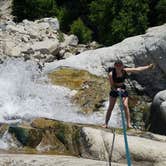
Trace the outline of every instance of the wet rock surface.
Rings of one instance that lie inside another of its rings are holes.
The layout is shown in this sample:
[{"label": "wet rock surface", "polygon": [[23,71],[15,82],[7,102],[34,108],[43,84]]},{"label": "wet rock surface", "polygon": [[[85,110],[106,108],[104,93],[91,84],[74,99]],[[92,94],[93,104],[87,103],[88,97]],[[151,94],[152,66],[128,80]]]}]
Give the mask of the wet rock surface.
[{"label": "wet rock surface", "polygon": [[[18,153],[49,154],[72,155],[80,157],[93,159],[98,160],[109,161],[110,149],[111,149],[113,136],[112,129],[104,129],[98,126],[92,125],[85,125],[73,123],[69,123],[52,120],[43,118],[34,119],[30,126],[21,125],[13,126],[9,127],[8,133],[12,135],[12,141],[15,146],[9,146],[8,150],[6,150],[6,153]],[[156,165],[160,165],[166,162],[165,159],[166,155],[165,151],[166,145],[166,140],[165,136],[161,136],[150,133],[132,129],[127,131],[128,137],[128,141],[132,160],[133,164],[138,165],[149,165],[155,163]],[[126,162],[124,144],[124,139],[122,133],[122,129],[116,129],[115,143],[113,152],[112,161],[118,164],[125,164]],[[35,142],[32,141],[35,138],[41,141]],[[18,130],[23,132],[19,132],[19,138],[18,135]],[[23,160],[24,162],[27,160]]]}]

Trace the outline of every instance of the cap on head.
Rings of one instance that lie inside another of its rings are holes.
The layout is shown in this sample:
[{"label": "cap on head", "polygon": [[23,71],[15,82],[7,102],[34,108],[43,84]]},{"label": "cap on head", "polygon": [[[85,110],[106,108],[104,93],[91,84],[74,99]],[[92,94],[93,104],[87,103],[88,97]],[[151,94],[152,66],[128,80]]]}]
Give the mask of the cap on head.
[{"label": "cap on head", "polygon": [[123,62],[122,61],[118,59],[118,60],[115,61],[114,65],[119,64],[123,65]]}]

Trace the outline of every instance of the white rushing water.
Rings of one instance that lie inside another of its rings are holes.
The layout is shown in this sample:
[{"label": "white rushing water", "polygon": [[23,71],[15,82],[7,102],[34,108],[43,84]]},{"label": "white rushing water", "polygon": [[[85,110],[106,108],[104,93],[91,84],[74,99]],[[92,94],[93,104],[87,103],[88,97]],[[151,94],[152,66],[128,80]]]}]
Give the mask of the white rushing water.
[{"label": "white rushing water", "polygon": [[[69,89],[64,87],[51,85],[46,75],[42,74],[38,69],[37,63],[30,61],[25,62],[21,59],[13,60],[9,59],[4,63],[0,65],[0,122],[11,123],[24,120],[29,120],[36,117],[45,117],[58,120],[65,121],[84,123],[98,124],[102,124],[104,122],[105,112],[98,112],[91,115],[84,115],[79,113],[79,107],[75,105],[70,102],[70,98],[74,92]],[[113,111],[112,117],[110,121],[110,125],[115,127],[119,126],[119,114],[117,111]]]}]

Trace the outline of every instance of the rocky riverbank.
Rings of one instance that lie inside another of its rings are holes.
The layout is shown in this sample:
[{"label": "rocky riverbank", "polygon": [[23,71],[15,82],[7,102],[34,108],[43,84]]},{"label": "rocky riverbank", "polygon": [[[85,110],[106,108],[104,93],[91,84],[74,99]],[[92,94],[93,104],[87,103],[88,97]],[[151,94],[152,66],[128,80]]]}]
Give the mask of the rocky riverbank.
[{"label": "rocky riverbank", "polygon": [[[1,125],[0,132],[1,130],[1,135],[6,135],[8,139],[4,139],[6,140],[7,147],[4,151],[10,153],[51,154],[70,155],[97,160],[109,161],[110,151],[112,143],[113,136],[112,129],[104,129],[98,126],[94,125],[87,125],[72,123],[68,123],[52,120],[42,118],[38,118],[33,120],[31,124],[9,125]],[[165,149],[166,147],[166,137],[150,133],[132,129],[133,130],[128,130],[128,139],[132,162],[135,165],[143,165],[147,166],[155,164],[156,165],[161,165],[166,163],[165,157],[166,157]],[[124,143],[123,137],[121,129],[116,129],[115,143],[113,152],[112,161],[118,164],[125,164],[126,162]]]},{"label": "rocky riverbank", "polygon": [[[79,157],[66,156],[48,155],[34,155],[16,154],[0,154],[0,165],[7,166],[33,166],[31,165],[36,166],[74,166],[104,166],[108,163],[106,162],[100,161],[88,159],[78,158]],[[113,166],[122,166],[125,164],[118,164],[112,163]]]},{"label": "rocky riverbank", "polygon": [[59,25],[59,21],[55,18],[42,18],[44,19],[33,21],[24,20],[20,23],[16,23],[11,20],[7,20],[0,23],[0,52],[1,56],[0,58],[3,63],[5,58],[10,57],[16,58],[21,57],[26,60],[30,59],[39,62],[42,66],[46,62],[51,62],[62,59],[67,58],[71,56],[79,54],[81,52],[98,47],[96,42],[93,42],[87,45],[79,44],[77,43],[79,42],[77,36],[73,35],[67,35],[60,31]]},{"label": "rocky riverbank", "polygon": [[[86,45],[80,44],[77,37],[73,35],[68,35],[61,32],[59,22],[56,18],[45,18],[34,21],[24,20],[20,23],[16,23],[12,21],[12,16],[4,19],[0,23],[0,60],[2,64],[0,66],[0,109],[1,113],[0,138],[0,146],[1,150],[0,161],[0,165],[59,165],[73,165],[77,166],[100,165],[100,166],[108,164],[113,137],[113,132],[112,128],[104,129],[99,126],[103,122],[104,115],[108,101],[109,86],[105,69],[113,65],[116,59],[121,59],[126,66],[132,67],[145,65],[151,63],[156,65],[156,69],[130,75],[126,84],[130,94],[129,102],[133,125],[136,129],[127,130],[128,139],[132,162],[133,166],[161,166],[166,165],[166,137],[149,132],[145,130],[145,124],[148,120],[147,126],[148,131],[150,125],[151,130],[161,134],[165,133],[166,116],[165,97],[166,91],[159,92],[160,91],[166,89],[166,70],[165,66],[166,60],[166,24],[148,29],[145,34],[128,38],[117,44],[109,47],[99,48],[100,47],[95,41]],[[116,130],[115,144],[112,157],[113,165],[126,165],[126,161],[124,143],[122,130],[119,126]],[[119,125],[120,119],[114,121],[115,126]],[[118,113],[119,108],[116,106],[114,112]],[[152,108],[150,106],[153,98]],[[114,119],[110,119],[112,124]],[[157,92],[159,93],[154,99]]]}]

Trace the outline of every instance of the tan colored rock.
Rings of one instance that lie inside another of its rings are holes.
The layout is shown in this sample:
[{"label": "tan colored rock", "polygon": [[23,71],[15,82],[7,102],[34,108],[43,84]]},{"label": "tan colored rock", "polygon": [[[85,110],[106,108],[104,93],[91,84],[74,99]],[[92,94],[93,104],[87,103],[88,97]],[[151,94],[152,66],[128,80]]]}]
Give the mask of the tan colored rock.
[{"label": "tan colored rock", "polygon": [[[166,150],[165,152],[166,146],[166,142],[162,142],[148,139],[134,136],[128,136],[129,149],[130,149],[131,156],[132,162],[134,162],[139,161],[140,165],[144,162],[151,164],[155,163],[156,164],[161,165],[166,162]],[[104,160],[108,158],[110,154],[111,145],[112,145],[113,134],[102,130],[90,128],[91,127],[85,127],[82,129],[81,138],[82,149],[81,153],[83,157],[87,157],[88,156],[91,158]],[[125,159],[125,153],[124,140],[123,135],[117,134],[116,134],[114,147],[112,160],[115,162],[122,161],[126,160]]]},{"label": "tan colored rock", "polygon": [[6,41],[4,44],[4,52],[6,55],[13,56],[19,56],[21,52],[21,48],[18,46],[12,41]]},{"label": "tan colored rock", "polygon": [[59,44],[58,40],[54,40],[48,39],[47,40],[39,42],[34,42],[34,44],[30,47],[34,50],[43,52],[41,51],[43,50],[48,50],[48,53],[55,53],[58,48]]},{"label": "tan colored rock", "polygon": [[[12,151],[22,152],[27,153],[26,148],[27,147],[31,148],[31,152],[45,153],[58,154],[66,154],[78,156],[78,155],[84,158],[89,158],[91,159],[108,161],[109,163],[113,136],[112,130],[108,129],[104,129],[97,126],[89,125],[82,125],[78,124],[61,122],[59,121],[46,119],[42,118],[39,118],[32,121],[32,127],[23,125],[19,126],[14,126],[9,127],[9,133],[13,135],[17,140],[15,141],[20,141],[23,146],[21,147],[19,144],[19,148],[13,147]],[[149,132],[146,136],[145,132],[138,131],[132,130],[127,131],[128,136],[128,140],[131,157],[132,163],[135,166],[141,166],[143,165],[147,166],[152,165],[156,165],[160,166],[166,163],[166,152],[165,150],[166,146],[166,142],[164,136],[160,137],[155,137],[155,141],[153,137],[145,138],[151,134]],[[116,129],[116,133],[113,152],[112,161],[119,164],[122,163],[126,163],[126,155],[124,143],[124,138],[122,134],[122,129]],[[2,133],[4,133],[4,129],[2,129]]]},{"label": "tan colored rock", "polygon": [[[53,155],[34,155],[16,154],[0,154],[0,165],[8,166],[6,165],[15,166],[23,166],[21,165],[28,166],[32,165],[35,166],[73,166],[106,166],[107,162],[94,160],[88,159],[78,158],[78,157]],[[112,163],[112,166],[125,166],[125,164],[122,164]]]}]

